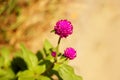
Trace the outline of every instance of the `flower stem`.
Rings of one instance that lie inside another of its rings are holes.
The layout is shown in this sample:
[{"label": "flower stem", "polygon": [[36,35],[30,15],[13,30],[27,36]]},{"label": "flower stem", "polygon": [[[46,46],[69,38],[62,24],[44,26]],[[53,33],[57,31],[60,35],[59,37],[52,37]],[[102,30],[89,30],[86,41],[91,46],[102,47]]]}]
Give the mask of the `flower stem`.
[{"label": "flower stem", "polygon": [[57,54],[59,51],[59,47],[61,39],[61,37],[59,37],[56,49]]},{"label": "flower stem", "polygon": [[59,47],[61,39],[61,37],[59,37],[56,49],[56,53],[57,53],[55,58],[55,62],[57,62],[57,58],[59,53]]},{"label": "flower stem", "polygon": [[61,37],[59,37],[58,44],[57,45],[59,46],[61,39]]}]

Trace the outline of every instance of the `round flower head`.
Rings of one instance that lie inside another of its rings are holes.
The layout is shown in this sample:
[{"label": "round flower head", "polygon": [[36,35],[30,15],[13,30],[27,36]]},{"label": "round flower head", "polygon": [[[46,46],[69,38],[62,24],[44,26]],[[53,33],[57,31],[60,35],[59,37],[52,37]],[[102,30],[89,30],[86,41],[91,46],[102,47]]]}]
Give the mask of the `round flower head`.
[{"label": "round flower head", "polygon": [[53,51],[51,54],[53,57],[56,57],[56,52]]},{"label": "round flower head", "polygon": [[64,56],[71,60],[75,58],[76,56],[76,50],[70,47],[68,48],[64,51]]},{"label": "round flower head", "polygon": [[65,38],[70,35],[71,35],[73,31],[73,27],[70,21],[66,20],[61,20],[57,22],[54,28],[55,32],[55,34],[59,35],[61,38],[65,37]]}]

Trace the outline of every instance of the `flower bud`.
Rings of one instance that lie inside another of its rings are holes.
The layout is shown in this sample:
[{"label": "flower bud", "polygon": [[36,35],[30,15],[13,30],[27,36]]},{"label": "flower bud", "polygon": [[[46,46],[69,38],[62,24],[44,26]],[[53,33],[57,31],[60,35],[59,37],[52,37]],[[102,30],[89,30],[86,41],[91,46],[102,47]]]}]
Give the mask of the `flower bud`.
[{"label": "flower bud", "polygon": [[53,51],[51,54],[53,57],[56,57],[56,52]]}]

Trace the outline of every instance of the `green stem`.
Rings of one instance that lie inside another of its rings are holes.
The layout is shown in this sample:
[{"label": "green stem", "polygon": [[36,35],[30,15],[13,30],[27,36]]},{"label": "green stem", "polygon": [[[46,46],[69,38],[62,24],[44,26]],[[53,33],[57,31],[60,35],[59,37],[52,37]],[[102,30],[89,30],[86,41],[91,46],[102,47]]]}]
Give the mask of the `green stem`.
[{"label": "green stem", "polygon": [[59,37],[56,49],[56,53],[55,62],[57,62],[57,58],[59,53],[59,47],[61,39],[61,37]]},{"label": "green stem", "polygon": [[61,39],[61,37],[59,37],[58,42],[56,48],[56,55],[55,60],[49,67],[49,69],[48,67],[44,73],[42,73],[42,75],[46,75],[51,69],[52,71],[52,67],[53,68],[55,63],[57,62],[57,58],[59,53],[59,46]]},{"label": "green stem", "polygon": [[57,44],[56,50],[57,54],[59,51],[59,47],[61,39],[61,38],[60,36]]},{"label": "green stem", "polygon": [[60,36],[58,42],[57,46],[59,46],[61,39],[61,38]]}]

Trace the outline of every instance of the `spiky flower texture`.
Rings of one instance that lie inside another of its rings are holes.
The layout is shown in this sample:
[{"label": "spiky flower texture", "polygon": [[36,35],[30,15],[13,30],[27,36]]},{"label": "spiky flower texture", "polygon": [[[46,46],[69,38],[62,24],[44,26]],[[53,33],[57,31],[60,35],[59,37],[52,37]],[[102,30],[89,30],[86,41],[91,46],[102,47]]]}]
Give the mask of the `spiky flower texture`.
[{"label": "spiky flower texture", "polygon": [[70,60],[73,60],[76,56],[76,50],[74,48],[68,47],[70,48],[66,48],[66,50],[64,52],[64,56]]},{"label": "spiky flower texture", "polygon": [[59,20],[56,24],[54,28],[55,32],[55,34],[59,35],[61,38],[65,38],[72,34],[73,30],[73,27],[70,21],[66,20]]}]

